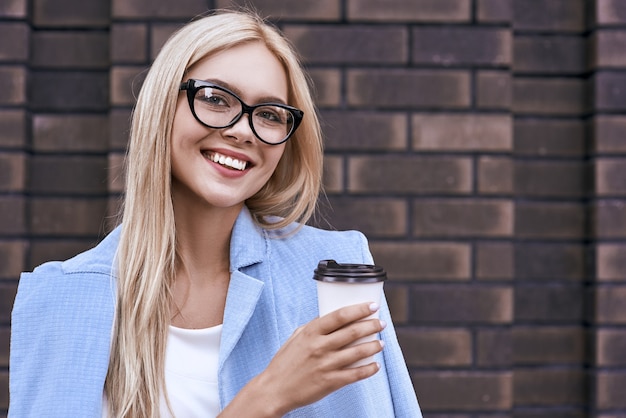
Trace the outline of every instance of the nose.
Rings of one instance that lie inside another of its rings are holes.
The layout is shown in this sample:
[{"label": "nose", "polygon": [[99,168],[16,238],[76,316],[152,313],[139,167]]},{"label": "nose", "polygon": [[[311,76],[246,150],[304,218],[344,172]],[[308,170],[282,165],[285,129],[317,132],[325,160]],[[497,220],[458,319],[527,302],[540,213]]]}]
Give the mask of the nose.
[{"label": "nose", "polygon": [[249,143],[254,142],[256,137],[252,129],[250,122],[250,114],[243,113],[237,121],[231,126],[221,129],[223,135],[236,140]]}]

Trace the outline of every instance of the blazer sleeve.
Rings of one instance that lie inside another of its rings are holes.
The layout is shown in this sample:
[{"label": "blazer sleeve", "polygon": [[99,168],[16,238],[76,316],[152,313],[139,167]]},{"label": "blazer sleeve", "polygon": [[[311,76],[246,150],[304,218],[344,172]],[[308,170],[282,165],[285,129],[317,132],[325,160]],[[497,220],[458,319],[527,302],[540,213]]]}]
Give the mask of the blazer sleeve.
[{"label": "blazer sleeve", "polygon": [[[380,318],[386,322],[387,326],[381,333],[381,339],[386,342],[383,351],[384,369],[386,373],[391,393],[394,409],[394,418],[422,418],[421,412],[415,392],[397,337],[388,305],[386,299],[383,294],[380,312]],[[367,240],[364,235],[360,234],[362,241],[361,243],[364,263],[374,264]]]},{"label": "blazer sleeve", "polygon": [[37,417],[101,417],[103,386],[108,364],[111,330],[114,310],[112,302],[113,293],[110,279],[102,274],[64,274],[59,263],[48,263],[29,273],[22,274],[13,308],[10,349],[10,405],[8,414],[10,418]]}]

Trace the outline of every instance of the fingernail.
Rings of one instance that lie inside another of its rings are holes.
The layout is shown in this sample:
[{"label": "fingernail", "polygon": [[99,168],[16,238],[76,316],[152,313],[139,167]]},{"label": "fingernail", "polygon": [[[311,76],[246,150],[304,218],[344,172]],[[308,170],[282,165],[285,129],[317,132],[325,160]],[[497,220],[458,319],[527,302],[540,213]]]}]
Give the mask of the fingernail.
[{"label": "fingernail", "polygon": [[369,308],[371,312],[375,312],[379,310],[380,306],[376,303],[371,303],[369,306]]},{"label": "fingernail", "polygon": [[388,325],[387,324],[384,320],[379,320],[380,322],[381,329],[386,329],[384,328]]},{"label": "fingernail", "polygon": [[379,340],[379,342],[381,346],[381,348],[384,348],[385,344],[386,343],[382,340]]}]

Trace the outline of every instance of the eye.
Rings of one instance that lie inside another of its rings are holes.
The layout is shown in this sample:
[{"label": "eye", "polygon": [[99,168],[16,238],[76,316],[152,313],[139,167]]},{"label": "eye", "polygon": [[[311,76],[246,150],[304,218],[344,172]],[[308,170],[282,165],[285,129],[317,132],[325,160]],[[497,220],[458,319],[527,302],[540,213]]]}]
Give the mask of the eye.
[{"label": "eye", "polygon": [[204,105],[213,109],[229,108],[235,105],[236,100],[230,95],[220,90],[208,87],[199,90],[196,94],[195,99]]},{"label": "eye", "polygon": [[254,114],[255,118],[260,119],[263,123],[270,124],[275,124],[284,125],[288,123],[288,119],[289,112],[279,107],[270,106],[266,106],[257,109]]}]

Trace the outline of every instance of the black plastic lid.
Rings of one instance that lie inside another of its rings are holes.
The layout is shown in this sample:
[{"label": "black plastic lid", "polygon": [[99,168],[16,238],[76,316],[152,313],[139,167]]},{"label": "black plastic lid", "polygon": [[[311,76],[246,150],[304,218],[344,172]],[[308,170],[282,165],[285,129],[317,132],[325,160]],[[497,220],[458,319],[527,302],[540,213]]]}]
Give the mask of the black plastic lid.
[{"label": "black plastic lid", "polygon": [[365,283],[372,283],[384,281],[387,279],[385,270],[381,266],[362,264],[342,264],[338,263],[334,260],[323,260],[318,263],[318,267],[314,271],[314,279],[319,281],[328,282]]}]

